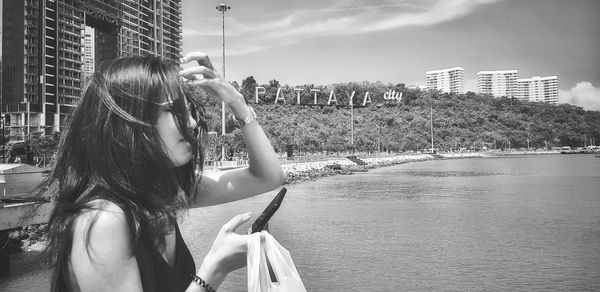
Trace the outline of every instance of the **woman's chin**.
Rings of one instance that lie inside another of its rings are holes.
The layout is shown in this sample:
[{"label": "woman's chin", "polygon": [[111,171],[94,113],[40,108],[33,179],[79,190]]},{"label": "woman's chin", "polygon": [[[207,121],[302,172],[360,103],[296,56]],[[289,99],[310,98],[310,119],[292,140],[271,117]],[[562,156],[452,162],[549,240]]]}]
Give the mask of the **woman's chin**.
[{"label": "woman's chin", "polygon": [[176,167],[180,167],[185,165],[189,163],[192,159],[192,155],[191,154],[188,156],[183,156],[176,159],[172,160],[173,165]]}]

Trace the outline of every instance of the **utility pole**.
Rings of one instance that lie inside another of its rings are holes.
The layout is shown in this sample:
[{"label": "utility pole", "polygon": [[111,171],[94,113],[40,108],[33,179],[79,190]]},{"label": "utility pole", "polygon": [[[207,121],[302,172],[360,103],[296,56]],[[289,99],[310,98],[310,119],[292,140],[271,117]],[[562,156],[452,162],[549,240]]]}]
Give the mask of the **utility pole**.
[{"label": "utility pole", "polygon": [[378,135],[378,154],[381,154],[381,138],[380,127],[381,126],[377,125]]},{"label": "utility pole", "polygon": [[431,141],[431,153],[435,152],[434,151],[433,133],[433,114],[432,103],[432,99],[430,102],[430,123]]},{"label": "utility pole", "polygon": [[353,98],[350,98],[350,102],[351,116],[351,122],[350,120],[351,128],[351,147],[352,155],[354,155],[354,148],[353,144],[354,140],[353,128],[354,130],[353,123]]}]

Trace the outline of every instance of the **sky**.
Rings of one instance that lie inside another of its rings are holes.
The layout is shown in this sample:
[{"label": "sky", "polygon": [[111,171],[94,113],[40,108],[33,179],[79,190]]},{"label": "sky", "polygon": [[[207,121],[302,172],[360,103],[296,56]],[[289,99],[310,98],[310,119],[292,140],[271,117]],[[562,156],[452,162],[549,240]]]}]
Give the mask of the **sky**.
[{"label": "sky", "polygon": [[[425,85],[425,71],[461,66],[465,69],[465,90],[476,91],[476,73],[485,70],[519,70],[519,78],[529,78],[535,76],[559,76],[559,101],[575,104],[590,110],[600,110],[600,0],[301,0],[222,0],[233,8],[225,13],[225,29],[226,79],[239,82],[252,75],[260,85],[276,78],[281,84],[297,85],[312,84],[318,85],[367,81],[420,86]],[[183,0],[183,52],[202,51],[208,53],[217,68],[222,68],[222,14],[215,8],[223,1],[203,0]]]},{"label": "sky", "polygon": [[[239,82],[252,75],[260,85],[276,78],[281,84],[298,85],[310,84],[321,85],[336,83],[368,81],[421,86],[425,84],[425,71],[459,66],[465,69],[465,90],[476,91],[476,75],[478,71],[518,69],[520,79],[536,76],[559,76],[559,102],[568,102],[592,110],[600,110],[600,0],[357,0],[227,0],[232,9],[225,13],[225,29],[226,79]],[[183,0],[183,54],[198,50],[208,53],[217,67],[222,69],[222,15],[216,8],[222,1]]]}]

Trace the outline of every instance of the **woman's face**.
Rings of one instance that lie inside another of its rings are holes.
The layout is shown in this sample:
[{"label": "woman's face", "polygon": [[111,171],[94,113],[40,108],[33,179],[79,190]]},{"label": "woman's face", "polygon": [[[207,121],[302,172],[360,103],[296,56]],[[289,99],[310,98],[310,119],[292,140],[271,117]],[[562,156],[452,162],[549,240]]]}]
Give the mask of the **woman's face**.
[{"label": "woman's face", "polygon": [[[156,126],[159,135],[163,141],[166,149],[165,150],[167,155],[176,168],[188,163],[193,158],[192,147],[188,141],[186,141],[178,128],[176,120],[168,105],[161,110]],[[185,112],[189,120],[188,127],[193,129],[197,126],[196,122],[189,113]],[[186,107],[188,107],[186,100]]]}]

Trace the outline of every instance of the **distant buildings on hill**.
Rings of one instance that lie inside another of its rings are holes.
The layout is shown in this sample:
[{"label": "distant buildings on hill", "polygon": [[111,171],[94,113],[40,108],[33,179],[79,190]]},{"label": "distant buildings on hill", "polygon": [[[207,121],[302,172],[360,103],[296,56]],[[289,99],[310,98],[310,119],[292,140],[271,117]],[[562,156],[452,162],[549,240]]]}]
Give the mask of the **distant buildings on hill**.
[{"label": "distant buildings on hill", "polygon": [[451,68],[429,71],[426,72],[426,82],[427,88],[432,89],[440,90],[444,92],[461,94],[464,93],[464,69],[461,67],[453,67]]},{"label": "distant buildings on hill", "polygon": [[507,96],[511,97],[515,97],[517,94],[517,88],[518,70],[503,70],[501,71],[481,71],[477,73],[477,92],[481,94],[489,94],[495,97]]},{"label": "distant buildings on hill", "polygon": [[[477,93],[482,94],[488,94],[497,97],[513,97],[521,100],[533,102],[542,102],[554,104],[558,104],[558,76],[552,76],[543,77],[537,76],[524,79],[518,79],[518,70],[499,70],[495,71],[479,71],[477,74]],[[440,90],[441,92],[464,94],[464,69],[461,67],[453,67],[451,68],[428,71],[426,73],[426,89]]]},{"label": "distant buildings on hill", "polygon": [[536,102],[544,102],[548,103],[557,104],[558,102],[558,76],[549,76],[545,77],[536,76],[526,79],[518,79],[517,82],[518,89],[515,97],[521,100]]}]

